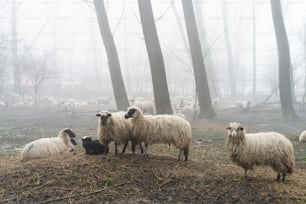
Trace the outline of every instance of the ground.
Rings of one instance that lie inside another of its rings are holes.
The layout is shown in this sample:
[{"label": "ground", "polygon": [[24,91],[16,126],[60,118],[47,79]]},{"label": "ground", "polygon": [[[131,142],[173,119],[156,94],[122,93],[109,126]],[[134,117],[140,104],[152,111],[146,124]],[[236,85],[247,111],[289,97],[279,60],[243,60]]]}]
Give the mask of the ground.
[{"label": "ground", "polygon": [[[5,107],[0,110],[0,146],[2,147],[0,159],[0,203],[306,203],[306,144],[298,143],[298,135],[306,126],[305,112],[298,107],[299,119],[294,121],[283,120],[279,111],[279,105],[267,105],[255,107],[243,111],[234,109],[218,111],[215,120],[199,120],[191,121],[193,129],[193,142],[188,162],[177,161],[177,148],[164,145],[153,145],[150,150],[150,157],[144,158],[138,151],[133,155],[130,150],[123,154],[114,155],[112,148],[107,160],[100,155],[95,156],[85,155],[81,146],[80,137],[86,135],[96,136],[97,119],[93,111],[76,113],[64,112],[43,108],[15,108]],[[257,167],[249,173],[249,178],[244,178],[244,171],[232,163],[226,156],[225,148],[227,123],[235,121],[241,122],[248,132],[269,131],[277,131],[287,136],[295,147],[296,165],[295,172],[287,178],[286,182],[276,182],[276,173],[268,167]],[[79,144],[75,153],[65,153],[61,155],[55,155],[47,159],[40,159],[24,162],[18,161],[18,153],[24,144],[36,138],[56,136],[59,129],[69,127],[73,129],[77,135]]]}]

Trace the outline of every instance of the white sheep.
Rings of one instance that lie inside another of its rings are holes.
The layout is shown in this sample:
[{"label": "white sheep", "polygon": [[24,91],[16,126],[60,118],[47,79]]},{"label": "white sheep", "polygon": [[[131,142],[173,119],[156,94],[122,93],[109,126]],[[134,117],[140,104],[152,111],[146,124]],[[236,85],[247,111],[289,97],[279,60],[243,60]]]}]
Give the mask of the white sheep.
[{"label": "white sheep", "polygon": [[305,130],[300,134],[299,138],[299,142],[303,142],[306,143],[306,130]]},{"label": "white sheep", "polygon": [[21,156],[20,157],[21,161],[38,158],[45,158],[53,154],[54,154],[66,151],[72,151],[74,150],[74,146],[72,145],[76,145],[76,141],[74,140],[75,136],[74,132],[72,132],[72,130],[68,128],[63,128],[65,129],[60,130],[57,137],[47,138],[41,138],[33,141],[25,145],[21,152]]},{"label": "white sheep", "polygon": [[192,132],[190,123],[186,120],[179,116],[171,115],[144,115],[138,107],[133,106],[129,107],[127,112],[124,117],[131,120],[133,124],[133,128],[132,133],[134,138],[137,138],[137,141],[145,143],[145,150],[144,152],[147,156],[148,145],[156,143],[172,144],[180,150],[178,156],[178,160],[180,160],[181,153],[184,151],[185,161],[189,160],[188,159],[188,155],[192,139]]},{"label": "white sheep", "polygon": [[[117,152],[117,144],[126,144],[129,140],[133,139],[131,137],[131,131],[132,125],[131,121],[124,120],[124,116],[125,112],[121,111],[119,112],[111,113],[107,111],[102,111],[95,115],[99,117],[98,122],[98,138],[101,144],[104,144],[106,147],[112,141],[116,142],[115,143],[116,149],[116,154]],[[105,150],[104,155],[108,154]]]},{"label": "white sheep", "polygon": [[245,177],[247,177],[247,171],[253,169],[253,166],[258,165],[264,165],[272,167],[277,173],[277,180],[282,179],[284,182],[287,173],[292,174],[295,166],[295,161],[294,150],[292,144],[285,136],[281,134],[276,132],[272,132],[250,133],[246,134],[246,132],[242,126],[238,123],[234,122],[235,123],[229,123],[227,141],[226,146],[228,155],[232,161],[245,170]]},{"label": "white sheep", "polygon": [[139,108],[143,113],[144,114],[151,114],[151,115],[155,114],[155,107],[153,102],[151,101],[139,101],[132,99],[131,98],[130,102],[132,106],[135,106]]}]

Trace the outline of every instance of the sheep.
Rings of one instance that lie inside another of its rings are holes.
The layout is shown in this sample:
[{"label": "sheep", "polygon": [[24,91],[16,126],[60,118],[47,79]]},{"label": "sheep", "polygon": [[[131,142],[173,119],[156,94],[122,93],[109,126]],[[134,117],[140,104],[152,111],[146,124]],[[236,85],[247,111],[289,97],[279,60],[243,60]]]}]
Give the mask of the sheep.
[{"label": "sheep", "polygon": [[299,138],[299,142],[303,142],[306,143],[306,130],[305,130],[300,134]]},{"label": "sheep", "polygon": [[97,98],[97,104],[100,105],[105,105],[103,106],[109,105],[112,99],[112,97],[108,96],[110,97],[101,97]]},{"label": "sheep", "polygon": [[[124,116],[125,112],[121,111],[119,112],[111,113],[107,111],[102,111],[95,115],[99,117],[98,122],[98,138],[100,143],[105,145],[106,147],[112,140],[113,142],[114,140],[116,149],[115,152],[117,155],[117,144],[119,144],[124,143],[125,145],[123,149],[122,153],[124,153],[127,142],[130,140],[134,141],[132,137],[131,136],[131,132],[132,124],[131,122],[124,119]],[[105,150],[104,155],[106,156],[107,152]]]},{"label": "sheep", "polygon": [[228,157],[235,163],[239,166],[243,168],[245,172],[245,177],[247,177],[247,171],[252,170],[254,165],[264,165],[272,167],[277,173],[277,178],[278,182],[281,178],[284,182],[287,173],[292,174],[295,164],[294,150],[291,142],[283,135],[279,133],[275,132],[270,132],[250,133],[246,134],[246,132],[242,126],[238,123],[234,122],[235,123],[229,123],[226,146]]},{"label": "sheep", "polygon": [[21,152],[20,160],[23,161],[31,159],[40,158],[45,158],[51,155],[69,150],[70,152],[75,150],[73,149],[75,149],[73,145],[77,144],[75,140],[74,139],[76,136],[74,132],[70,129],[69,128],[65,128],[61,130],[60,130],[57,137],[47,138],[41,138],[33,141],[25,145]]},{"label": "sheep", "polygon": [[130,102],[132,106],[136,106],[137,107],[145,114],[151,114],[151,115],[155,114],[155,110],[154,103],[151,101],[137,101],[133,99],[131,99]]},{"label": "sheep", "polygon": [[180,160],[181,154],[184,150],[185,161],[189,160],[188,159],[188,155],[192,139],[192,132],[190,123],[186,120],[179,116],[171,115],[144,115],[140,109],[136,106],[128,107],[128,110],[125,115],[125,120],[131,118],[133,125],[132,133],[134,138],[138,141],[145,143],[145,148],[144,153],[147,157],[148,145],[156,143],[172,144],[180,150],[178,156],[178,160]]},{"label": "sheep", "polygon": [[85,154],[89,154],[94,155],[102,154],[105,152],[105,148],[108,153],[108,146],[106,146],[102,144],[97,140],[91,140],[93,139],[89,136],[86,136],[82,137],[82,145],[85,150]]}]

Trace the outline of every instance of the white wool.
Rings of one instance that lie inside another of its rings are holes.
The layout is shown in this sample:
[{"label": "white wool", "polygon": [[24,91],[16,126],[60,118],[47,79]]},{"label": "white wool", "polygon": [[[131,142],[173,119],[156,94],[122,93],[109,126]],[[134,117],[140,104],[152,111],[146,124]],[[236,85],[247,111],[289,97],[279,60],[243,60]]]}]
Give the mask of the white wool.
[{"label": "white wool", "polygon": [[306,130],[305,130],[300,134],[299,138],[299,142],[303,142],[306,143]]},{"label": "white wool", "polygon": [[59,133],[58,137],[48,138],[41,138],[33,141],[25,145],[21,152],[21,156],[20,157],[21,161],[23,161],[31,159],[41,158],[45,158],[53,154],[60,153],[65,151],[69,151],[74,150],[74,145],[71,143],[69,135],[63,132],[64,129],[59,132]]},{"label": "white wool", "polygon": [[[188,158],[188,154],[191,143],[192,132],[190,123],[186,120],[179,116],[173,115],[144,115],[139,108],[134,106],[130,107],[128,112],[133,109],[137,111],[132,115],[132,121],[134,125],[133,128],[133,137],[136,137],[140,142],[144,142],[147,145],[157,143],[171,144],[180,149],[179,159],[182,151],[184,151],[186,161]],[[147,152],[147,148],[145,148],[145,155]]]}]

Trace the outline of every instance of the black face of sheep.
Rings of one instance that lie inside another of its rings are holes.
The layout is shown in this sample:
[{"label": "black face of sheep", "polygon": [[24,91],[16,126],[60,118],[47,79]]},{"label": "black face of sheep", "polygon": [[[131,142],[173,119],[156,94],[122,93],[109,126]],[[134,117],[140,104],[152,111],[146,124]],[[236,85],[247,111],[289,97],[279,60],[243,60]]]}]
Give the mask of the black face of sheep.
[{"label": "black face of sheep", "polygon": [[106,146],[102,144],[100,144],[98,140],[92,140],[90,136],[84,136],[82,139],[82,144],[85,150],[85,153],[88,154],[96,155],[101,154],[108,153],[108,146]]},{"label": "black face of sheep", "polygon": [[75,133],[70,129],[68,128],[63,131],[68,134],[70,138],[71,142],[73,145],[77,145],[77,144],[74,138],[76,137]]},{"label": "black face of sheep", "polygon": [[132,109],[129,109],[127,113],[126,113],[124,117],[126,118],[124,119],[132,118],[136,111],[137,113],[138,110],[134,108],[130,108]]},{"label": "black face of sheep", "polygon": [[104,113],[99,113],[95,115],[98,117],[100,117],[101,121],[101,125],[103,126],[106,125],[107,120],[111,115],[111,113],[107,112],[102,112]]}]

